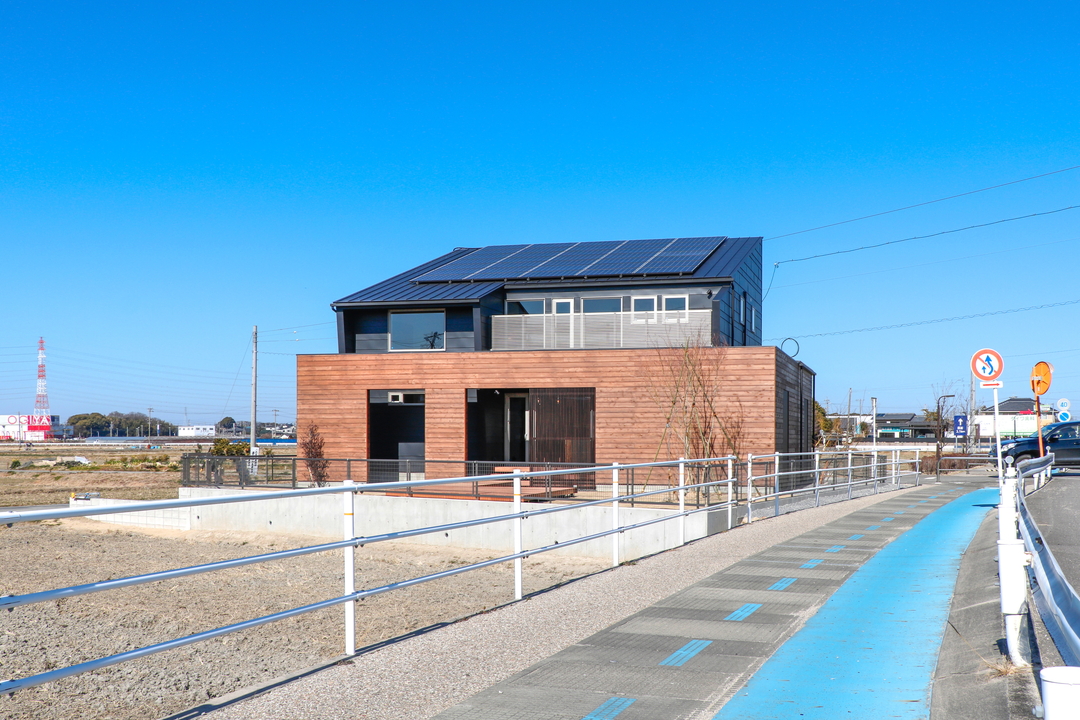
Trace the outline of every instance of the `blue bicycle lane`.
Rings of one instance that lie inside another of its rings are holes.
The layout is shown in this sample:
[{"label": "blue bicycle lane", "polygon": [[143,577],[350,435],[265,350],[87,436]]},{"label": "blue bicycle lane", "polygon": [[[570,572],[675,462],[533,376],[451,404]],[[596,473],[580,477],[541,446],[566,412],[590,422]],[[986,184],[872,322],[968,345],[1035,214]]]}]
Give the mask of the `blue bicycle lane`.
[{"label": "blue bicycle lane", "polygon": [[775,718],[921,718],[929,716],[931,684],[961,558],[989,509],[998,503],[998,490],[986,488],[961,496],[934,512],[876,554],[831,596],[822,608],[758,670],[744,688],[715,715],[715,720],[765,720]]},{"label": "blue bicycle lane", "polygon": [[560,652],[437,716],[441,720],[631,720],[813,718],[928,718],[931,684],[961,557],[988,511],[997,504],[997,489],[939,485],[895,495],[758,553]]}]

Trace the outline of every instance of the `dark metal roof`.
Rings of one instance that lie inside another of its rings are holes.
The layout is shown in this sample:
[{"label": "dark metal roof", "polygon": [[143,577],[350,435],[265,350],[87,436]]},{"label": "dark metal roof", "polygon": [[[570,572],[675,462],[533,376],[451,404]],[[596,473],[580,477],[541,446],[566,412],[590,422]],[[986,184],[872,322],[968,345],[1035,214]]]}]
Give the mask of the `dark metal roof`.
[{"label": "dark metal roof", "polygon": [[331,305],[380,304],[404,302],[466,302],[478,300],[504,287],[507,282],[572,282],[578,285],[609,283],[616,277],[640,281],[675,281],[693,278],[731,278],[738,268],[761,244],[761,237],[735,238],[713,237],[579,243],[525,244],[458,249],[337,301]]},{"label": "dark metal roof", "polygon": [[744,237],[740,238],[724,238],[721,244],[701,265],[694,273],[694,277],[733,277],[738,267],[746,260],[748,256],[761,246],[762,237]]}]

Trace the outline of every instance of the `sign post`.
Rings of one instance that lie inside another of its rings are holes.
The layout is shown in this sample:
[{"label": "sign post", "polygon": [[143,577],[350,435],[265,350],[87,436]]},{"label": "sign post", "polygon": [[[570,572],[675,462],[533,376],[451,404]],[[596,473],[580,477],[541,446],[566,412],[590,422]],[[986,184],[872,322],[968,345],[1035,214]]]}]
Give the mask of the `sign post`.
[{"label": "sign post", "polygon": [[1003,481],[1003,462],[1001,448],[1001,442],[999,416],[999,402],[998,389],[1004,384],[998,379],[1001,375],[1003,370],[1003,359],[999,353],[989,348],[984,348],[975,353],[972,357],[970,363],[973,374],[980,382],[980,387],[993,389],[994,414],[994,435],[997,448],[996,452],[999,484]]},{"label": "sign post", "polygon": [[1044,441],[1042,434],[1040,397],[1048,391],[1051,384],[1053,368],[1049,363],[1040,360],[1032,369],[1030,380],[1031,387],[1036,397],[1036,419],[1038,444],[1040,457],[1044,456],[1045,452]]}]

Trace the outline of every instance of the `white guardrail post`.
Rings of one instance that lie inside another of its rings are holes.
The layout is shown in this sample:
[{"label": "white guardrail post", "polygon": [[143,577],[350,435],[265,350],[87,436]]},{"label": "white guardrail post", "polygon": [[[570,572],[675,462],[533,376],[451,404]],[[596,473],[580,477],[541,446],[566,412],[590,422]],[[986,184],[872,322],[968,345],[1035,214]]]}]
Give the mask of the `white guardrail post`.
[{"label": "white guardrail post", "polygon": [[921,486],[921,449],[917,448],[915,451],[915,486]]},{"label": "white guardrail post", "polygon": [[853,451],[849,449],[847,452],[847,498],[849,501],[852,497],[853,467]]},{"label": "white guardrail post", "polygon": [[774,517],[779,517],[780,513],[780,473],[779,469],[780,465],[780,456],[778,452],[774,458],[773,468],[774,472]]},{"label": "white guardrail post", "polygon": [[[618,530],[619,526],[619,471],[618,467],[619,463],[612,463],[613,467],[612,474],[612,530]],[[619,563],[619,532],[614,532],[611,537],[612,539],[612,567],[618,567]]]},{"label": "white guardrail post", "polygon": [[815,507],[820,507],[820,454],[818,451],[814,451],[814,485]]},{"label": "white guardrail post", "polygon": [[[523,549],[523,519],[520,515],[522,509],[521,470],[516,468],[513,472],[513,514],[518,515],[513,522],[514,546],[514,554],[520,554]],[[522,600],[523,594],[522,558],[518,557],[514,561],[515,600]]]},{"label": "white guardrail post", "polygon": [[728,529],[732,529],[733,515],[733,505],[735,501],[735,492],[734,463],[734,459],[730,457],[727,460],[727,479],[728,493],[727,502],[728,500],[727,525]]},{"label": "white guardrail post", "polygon": [[746,516],[747,524],[752,523],[752,504],[753,482],[753,454],[747,454],[747,487],[746,510]]},{"label": "white guardrail post", "polygon": [[679,488],[678,492],[679,506],[679,539],[680,545],[686,545],[686,536],[685,523],[686,519],[685,512],[685,458],[680,456],[678,468],[678,480]]},{"label": "white guardrail post", "polygon": [[1009,657],[1013,665],[1022,667],[1029,665],[1020,652],[1019,643],[1023,613],[1027,597],[1027,580],[1025,568],[1026,562],[1024,542],[1018,536],[1017,513],[1017,473],[1015,467],[1010,466],[1005,473],[1000,489],[999,518],[998,563],[1001,611],[1004,615],[1005,637]]},{"label": "white guardrail post", "polygon": [[[345,643],[345,655],[352,655],[356,653],[355,622],[355,612],[356,600],[349,600],[344,605]],[[341,494],[343,499],[343,540],[351,540],[355,538],[354,510],[355,506],[355,492],[346,492]],[[348,596],[355,593],[355,547],[350,545],[344,548],[344,595]],[[347,472],[348,477],[343,481],[346,486],[355,484],[351,477],[351,472]]]}]

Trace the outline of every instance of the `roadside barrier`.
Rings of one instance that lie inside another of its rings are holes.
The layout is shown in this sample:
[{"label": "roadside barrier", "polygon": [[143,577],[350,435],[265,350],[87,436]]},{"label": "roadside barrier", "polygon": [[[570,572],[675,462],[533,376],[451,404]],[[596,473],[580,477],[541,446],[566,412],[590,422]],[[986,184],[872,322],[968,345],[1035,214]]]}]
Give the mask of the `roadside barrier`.
[{"label": "roadside barrier", "polygon": [[1020,485],[1016,500],[1018,527],[1024,548],[1030,555],[1030,569],[1032,594],[1043,618],[1054,636],[1063,659],[1071,666],[1080,665],[1080,596],[1067,580],[1050,548],[1043,540],[1042,535],[1024,500],[1026,493],[1024,479],[1034,479],[1033,492],[1047,481],[1055,457],[1051,454],[1043,458],[1021,462],[1016,472]]}]

